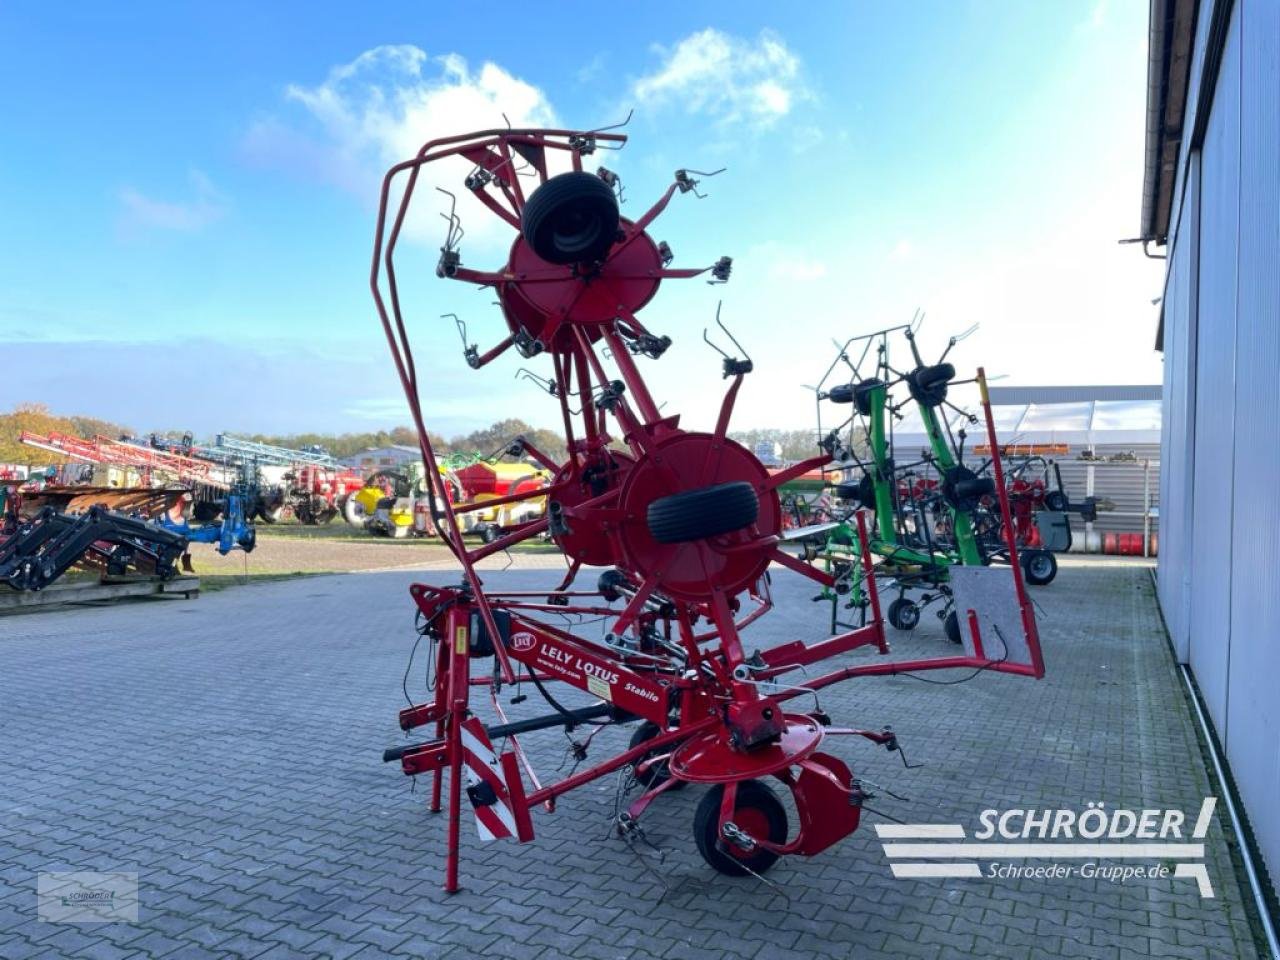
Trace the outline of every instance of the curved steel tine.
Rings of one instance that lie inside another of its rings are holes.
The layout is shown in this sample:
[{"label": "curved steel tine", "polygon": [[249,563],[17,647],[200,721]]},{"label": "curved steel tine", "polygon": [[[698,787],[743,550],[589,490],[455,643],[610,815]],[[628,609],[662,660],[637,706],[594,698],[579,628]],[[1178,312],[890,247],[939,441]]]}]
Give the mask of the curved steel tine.
[{"label": "curved steel tine", "polygon": [[[634,114],[634,108],[631,108],[623,121],[613,124],[594,128],[585,132],[592,134],[607,132],[625,127],[631,122]],[[603,149],[622,149],[619,145],[618,147],[600,147]]]},{"label": "curved steel tine", "polygon": [[559,397],[559,390],[557,384],[550,379],[537,374],[525,367],[521,367],[517,371],[514,378],[518,380],[523,378],[531,381],[535,383],[551,396],[555,397]]},{"label": "curved steel tine", "polygon": [[439,213],[449,224],[449,229],[446,238],[444,249],[449,251],[453,250],[464,234],[460,218],[456,212],[457,199],[454,193],[437,185],[436,190],[444,194],[451,199],[449,214]]},{"label": "curved steel tine", "polygon": [[461,320],[456,313],[448,313],[440,315],[442,319],[451,317],[454,321],[465,349],[467,346],[467,328],[465,322]]},{"label": "curved steel tine", "polygon": [[725,334],[731,341],[747,362],[751,364],[751,359],[746,350],[721,320],[721,314],[722,300],[718,304],[716,314],[716,323]]}]

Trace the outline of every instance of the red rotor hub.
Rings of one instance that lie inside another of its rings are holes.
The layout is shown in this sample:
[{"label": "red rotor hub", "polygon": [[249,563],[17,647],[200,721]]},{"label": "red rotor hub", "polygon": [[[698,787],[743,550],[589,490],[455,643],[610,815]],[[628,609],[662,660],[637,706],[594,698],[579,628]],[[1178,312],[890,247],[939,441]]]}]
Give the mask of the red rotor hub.
[{"label": "red rotor hub", "polygon": [[[781,527],[781,512],[778,494],[766,488],[768,473],[759,460],[737,442],[705,433],[672,433],[655,442],[648,453],[636,463],[627,476],[620,499],[624,517],[620,525],[622,549],[628,567],[646,579],[656,575],[660,591],[674,598],[694,602],[706,601],[712,585],[731,596],[753,585],[768,567]],[[749,482],[760,497],[757,518],[753,524],[737,531],[682,543],[661,543],[651,535],[647,520],[648,506],[659,498],[734,481]]]},{"label": "red rotor hub", "polygon": [[628,239],[615,246],[605,261],[593,269],[575,265],[552,265],[538,257],[521,234],[513,243],[498,294],[513,333],[523,332],[542,343],[546,349],[566,349],[572,342],[571,326],[584,327],[593,341],[603,328],[622,316],[635,314],[651,300],[659,286],[663,261],[653,240],[629,221],[621,220],[620,227]]},{"label": "red rotor hub", "polygon": [[[634,458],[617,450],[606,450],[577,470],[572,460],[562,467],[554,480],[553,486],[569,481],[556,495],[555,500],[561,510],[569,511],[622,485],[635,463]],[[587,566],[616,566],[622,559],[612,535],[617,525],[582,521],[571,517],[567,521],[568,532],[554,537],[556,543],[567,556]]]}]

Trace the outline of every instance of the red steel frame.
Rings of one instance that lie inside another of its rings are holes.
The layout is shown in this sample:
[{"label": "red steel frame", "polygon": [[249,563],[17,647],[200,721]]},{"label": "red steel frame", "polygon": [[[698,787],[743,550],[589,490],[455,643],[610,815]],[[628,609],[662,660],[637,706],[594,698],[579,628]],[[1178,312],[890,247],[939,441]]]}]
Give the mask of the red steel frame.
[{"label": "red steel frame", "polygon": [[[783,679],[791,671],[868,645],[888,654],[869,552],[862,549],[872,615],[869,625],[810,644],[795,640],[748,660],[739,632],[771,608],[766,569],[774,562],[829,587],[834,578],[782,550],[778,487],[829,461],[823,453],[772,475],[726,434],[745,370],[725,368],[729,383],[713,433],[693,433],[659,411],[635,360],[654,339],[636,317],[665,279],[694,277],[712,268],[673,269],[645,231],[676,194],[692,187],[683,170],[658,201],[635,222],[622,219],[618,240],[601,263],[559,266],[537,259],[521,235],[515,238],[506,267],[488,272],[465,268],[446,241],[437,275],[494,289],[511,333],[487,352],[468,351],[469,365],[479,369],[514,346],[527,356],[549,354],[570,457],[560,465],[532,446],[528,454],[556,473],[549,487],[474,504],[454,504],[443,484],[422,412],[418,378],[398,292],[394,255],[422,169],[428,163],[460,157],[474,166],[466,185],[485,207],[518,231],[526,199],[522,175],[546,183],[553,154],[582,172],[584,155],[626,142],[620,133],[505,129],[432,140],[411,159],[392,167],[383,181],[370,277],[371,289],[418,434],[437,527],[462,567],[462,585],[446,589],[417,584],[410,591],[436,642],[438,684],[434,699],[400,712],[402,729],[434,725],[434,740],[391,752],[407,774],[432,773],[431,809],[441,809],[443,771],[449,769],[447,891],[458,890],[459,829],[466,748],[485,736],[469,709],[471,687],[488,686],[496,709],[499,686],[532,678],[565,683],[612,705],[613,717],[643,718],[658,726],[656,737],[557,783],[541,787],[514,735],[506,735],[496,771],[483,771],[498,800],[512,811],[518,840],[532,839],[531,809],[631,763],[645,769],[666,758],[675,778],[726,785],[719,825],[725,840],[740,781],[771,774],[794,792],[801,821],[796,837],[780,845],[752,835],[752,844],[779,853],[814,854],[857,828],[856,781],[842,761],[817,749],[826,736],[854,735],[889,744],[892,734],[824,727],[815,717],[783,710],[784,702],[853,677],[962,666],[1042,676],[1034,619],[1010,540],[1016,588],[1034,660],[1030,666],[991,660],[983,655],[975,617],[969,617],[977,655],[864,664],[842,668],[795,687]],[[760,502],[756,521],[739,531],[678,544],[657,542],[646,527],[646,507],[657,499],[725,483],[750,484]],[[489,592],[475,567],[480,559],[547,531],[571,560],[567,576],[551,594]],[[460,514],[535,497],[548,497],[548,516],[514,527],[490,545],[468,546],[461,537]],[[569,590],[582,566],[614,567],[622,608],[600,604],[600,593]],[[551,622],[549,614],[605,617],[611,621],[604,641],[589,640]],[[627,812],[637,818],[674,780],[667,780],[640,795]],[[470,660],[495,656],[494,677],[472,678]],[[995,479],[1009,532],[1008,504],[997,461]],[[996,443],[981,371],[989,440]],[[520,767],[534,786],[526,795]],[[398,202],[391,194],[403,178]]]}]

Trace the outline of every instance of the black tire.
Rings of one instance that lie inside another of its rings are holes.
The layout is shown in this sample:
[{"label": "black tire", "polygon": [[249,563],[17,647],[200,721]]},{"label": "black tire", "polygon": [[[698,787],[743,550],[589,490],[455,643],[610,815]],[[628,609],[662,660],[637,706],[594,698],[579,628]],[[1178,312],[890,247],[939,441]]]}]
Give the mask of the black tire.
[{"label": "black tire", "polygon": [[893,600],[888,607],[887,618],[891,626],[900,631],[912,631],[918,625],[920,617],[920,609],[918,605],[906,597],[900,597]]},{"label": "black tire", "polygon": [[1046,492],[1044,499],[1045,507],[1048,511],[1057,512],[1063,512],[1067,511],[1069,504],[1068,499],[1064,492],[1057,490]]},{"label": "black tire", "polygon": [[843,482],[836,485],[835,490],[836,497],[841,500],[848,501],[858,501],[860,498],[860,483]]},{"label": "black tire", "polygon": [[884,381],[877,378],[870,378],[859,383],[854,390],[854,402],[859,413],[864,416],[869,416],[871,411],[871,402],[870,395],[873,390],[887,386]]},{"label": "black tire", "polygon": [[[715,870],[728,876],[746,876],[752,873],[760,874],[768,870],[778,859],[778,854],[758,847],[752,852],[731,853],[735,848],[725,841],[727,849],[721,850],[718,833],[720,809],[725,788],[722,784],[709,789],[699,803],[694,817],[694,836],[698,851],[706,862]],[[756,780],[746,780],[739,783],[736,797],[735,812],[750,810],[764,819],[768,826],[766,840],[779,844],[785,842],[788,829],[786,812],[779,800],[767,786]]]},{"label": "black tire", "polygon": [[647,511],[647,524],[650,535],[659,543],[674,544],[703,539],[745,528],[756,521],[759,511],[759,501],[753,485],[744,481],[734,481],[693,490],[685,491],[660,498],[649,504]]},{"label": "black tire", "polygon": [[198,523],[208,523],[213,522],[221,516],[224,508],[222,503],[217,501],[197,501],[192,508],[192,519]]},{"label": "black tire", "polygon": [[956,376],[955,367],[947,362],[935,365],[920,367],[905,376],[910,394],[921,405],[929,407],[937,407],[946,399],[949,382]]},{"label": "black tire", "polygon": [[493,524],[484,524],[479,527],[479,534],[483,543],[490,544],[496,541],[501,535],[501,529],[497,526]]},{"label": "black tire", "polygon": [[838,499],[856,503],[866,510],[874,510],[876,506],[874,481],[869,473],[864,473],[857,483],[844,482],[837,485],[835,492]]},{"label": "black tire", "polygon": [[1056,557],[1052,552],[1044,550],[1033,550],[1023,552],[1020,557],[1020,561],[1026,582],[1031,585],[1039,586],[1049,584],[1055,579],[1058,569]]},{"label": "black tire", "polygon": [[599,177],[586,172],[569,172],[552,177],[534,191],[524,206],[521,218],[521,232],[532,250],[541,259],[554,264],[569,264],[591,262],[603,259],[617,239],[619,220],[618,204],[612,188]]},{"label": "black tire", "polygon": [[953,609],[944,619],[944,630],[948,639],[953,643],[960,646],[963,642],[957,614]]},{"label": "black tire", "polygon": [[[653,766],[642,774],[637,771],[635,775],[637,782],[643,787],[647,789],[658,786],[671,778],[668,763],[664,762]],[[656,736],[661,732],[659,727],[653,721],[644,721],[633,733],[629,742],[629,749],[637,747]],[[678,780],[667,790],[678,790],[684,788],[687,782]],[[652,752],[636,760],[637,764],[651,756]]]},{"label": "black tire", "polygon": [[836,404],[848,404],[853,402],[855,394],[855,385],[851,383],[849,384],[839,384],[833,387],[827,394],[827,399]]},{"label": "black tire", "polygon": [[977,509],[983,497],[995,495],[994,480],[989,477],[979,477],[975,472],[962,465],[956,465],[946,472],[941,487],[942,496],[949,506],[958,511],[970,513]]}]

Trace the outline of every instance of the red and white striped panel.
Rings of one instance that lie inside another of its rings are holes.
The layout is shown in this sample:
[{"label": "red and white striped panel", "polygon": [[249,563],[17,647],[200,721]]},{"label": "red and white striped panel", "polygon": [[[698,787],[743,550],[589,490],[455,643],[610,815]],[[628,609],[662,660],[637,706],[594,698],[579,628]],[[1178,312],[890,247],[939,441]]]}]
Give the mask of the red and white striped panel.
[{"label": "red and white striped panel", "polygon": [[495,802],[487,804],[472,803],[480,838],[485,841],[514,837],[522,842],[532,839],[532,829],[514,756],[509,753],[500,759],[494,752],[483,725],[477,717],[471,717],[461,723],[460,736],[463,753],[463,763],[468,787],[488,786],[496,798]]}]

